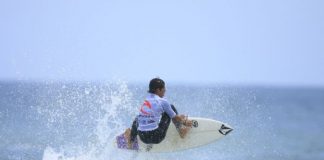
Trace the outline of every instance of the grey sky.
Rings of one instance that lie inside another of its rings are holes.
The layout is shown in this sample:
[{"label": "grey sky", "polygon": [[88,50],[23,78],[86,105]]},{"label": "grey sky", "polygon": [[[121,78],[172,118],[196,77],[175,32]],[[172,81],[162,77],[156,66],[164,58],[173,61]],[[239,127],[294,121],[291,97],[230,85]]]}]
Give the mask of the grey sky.
[{"label": "grey sky", "polygon": [[151,78],[158,75],[168,81],[196,83],[276,84],[283,85],[324,85],[324,1],[307,0],[221,0],[206,1],[200,0],[128,1],[118,0],[114,1],[102,0],[85,1],[77,0],[60,0],[50,1],[38,0],[26,1],[12,0],[8,1],[0,1],[0,79],[27,80],[110,80],[114,78],[123,79],[129,81],[142,81],[146,82]]}]

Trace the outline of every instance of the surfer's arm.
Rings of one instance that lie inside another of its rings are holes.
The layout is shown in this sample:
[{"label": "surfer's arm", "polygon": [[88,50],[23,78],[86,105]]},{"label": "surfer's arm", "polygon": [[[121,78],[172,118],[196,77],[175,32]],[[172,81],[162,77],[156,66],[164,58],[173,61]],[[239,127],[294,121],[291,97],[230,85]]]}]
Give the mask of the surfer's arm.
[{"label": "surfer's arm", "polygon": [[162,100],[161,103],[161,105],[163,109],[163,111],[167,113],[167,114],[170,118],[174,118],[177,114],[175,112],[172,108],[169,102],[165,100]]}]

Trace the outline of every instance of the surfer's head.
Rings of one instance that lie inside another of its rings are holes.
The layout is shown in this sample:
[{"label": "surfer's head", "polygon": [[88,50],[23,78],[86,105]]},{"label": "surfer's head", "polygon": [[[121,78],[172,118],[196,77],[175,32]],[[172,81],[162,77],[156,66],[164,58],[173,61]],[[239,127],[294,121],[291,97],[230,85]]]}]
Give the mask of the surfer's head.
[{"label": "surfer's head", "polygon": [[163,97],[165,92],[165,83],[162,79],[158,78],[154,78],[150,81],[149,86],[149,91],[147,92],[152,93],[159,95],[161,97]]}]

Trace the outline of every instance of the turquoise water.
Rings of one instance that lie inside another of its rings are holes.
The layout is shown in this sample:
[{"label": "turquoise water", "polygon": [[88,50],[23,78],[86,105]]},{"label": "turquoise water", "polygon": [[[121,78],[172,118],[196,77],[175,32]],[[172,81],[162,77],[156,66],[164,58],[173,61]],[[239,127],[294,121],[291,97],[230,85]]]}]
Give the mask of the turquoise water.
[{"label": "turquoise water", "polygon": [[130,126],[133,119],[146,94],[147,86],[142,84],[133,84],[125,82],[103,83],[75,83],[43,82],[39,83],[25,82],[0,82],[0,160],[31,160],[47,159],[52,160],[57,159],[68,160],[72,159],[79,160],[89,159],[93,160],[122,159],[223,159],[229,160],[256,159],[282,159],[301,160],[308,159],[317,160],[324,159],[324,88],[244,86],[200,85],[180,85],[168,84],[166,95],[169,101],[175,105],[180,113],[196,117],[203,117],[215,119],[229,124],[235,129],[228,136],[214,143],[201,147],[174,153],[162,153],[156,154],[131,152],[115,149],[113,145],[115,135],[121,133],[125,128]]}]

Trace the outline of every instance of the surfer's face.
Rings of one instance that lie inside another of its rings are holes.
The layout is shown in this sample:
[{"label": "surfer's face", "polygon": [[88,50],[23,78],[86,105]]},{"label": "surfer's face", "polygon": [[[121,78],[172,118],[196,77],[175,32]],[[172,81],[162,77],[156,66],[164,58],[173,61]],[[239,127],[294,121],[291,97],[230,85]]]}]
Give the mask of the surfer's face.
[{"label": "surfer's face", "polygon": [[160,97],[162,98],[162,96],[163,98],[166,90],[164,86],[164,88],[160,88],[156,89],[156,94]]}]

